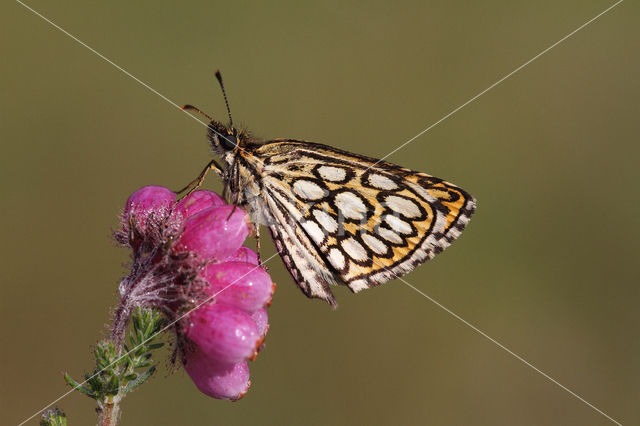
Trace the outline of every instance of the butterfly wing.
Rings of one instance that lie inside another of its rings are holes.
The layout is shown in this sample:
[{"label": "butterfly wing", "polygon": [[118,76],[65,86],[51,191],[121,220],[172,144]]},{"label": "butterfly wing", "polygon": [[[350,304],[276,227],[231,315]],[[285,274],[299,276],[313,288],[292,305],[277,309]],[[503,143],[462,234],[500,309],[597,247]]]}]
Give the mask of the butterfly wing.
[{"label": "butterfly wing", "polygon": [[335,275],[326,264],[324,256],[310,238],[308,234],[290,214],[287,208],[288,202],[282,202],[279,195],[265,195],[269,200],[269,208],[273,217],[269,223],[269,228],[277,250],[290,274],[303,293],[309,297],[322,299],[335,307],[336,301],[329,287],[329,283],[333,284],[337,283]]},{"label": "butterfly wing", "polygon": [[413,270],[417,265],[433,257],[451,244],[466,226],[475,208],[475,199],[462,189],[440,179],[386,162],[336,149],[325,145],[291,140],[276,140],[264,144],[253,152],[262,162],[261,170],[264,201],[273,218],[270,228],[278,249],[293,278],[308,296],[323,298],[334,305],[335,301],[327,283],[345,283],[354,292],[375,286]]}]

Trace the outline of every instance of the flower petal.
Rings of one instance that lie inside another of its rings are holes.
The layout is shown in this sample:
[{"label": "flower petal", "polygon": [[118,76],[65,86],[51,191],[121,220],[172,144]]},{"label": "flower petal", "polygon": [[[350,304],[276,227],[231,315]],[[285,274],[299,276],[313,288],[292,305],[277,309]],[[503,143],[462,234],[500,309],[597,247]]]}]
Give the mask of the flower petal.
[{"label": "flower petal", "polygon": [[254,251],[247,247],[240,247],[237,252],[233,254],[226,259],[228,261],[237,261],[250,263],[254,265],[259,265],[258,254]]},{"label": "flower petal", "polygon": [[208,208],[190,217],[186,220],[183,233],[174,246],[174,252],[180,252],[189,251],[194,253],[203,261],[222,261],[239,249],[249,233],[249,228],[245,212],[236,206],[227,205]]},{"label": "flower petal", "polygon": [[206,290],[209,295],[215,295],[216,302],[236,307],[250,313],[262,308],[271,298],[273,293],[273,284],[269,275],[260,267],[250,263],[233,261],[207,265],[202,276],[211,284]]},{"label": "flower petal", "polygon": [[196,214],[205,209],[225,205],[227,204],[224,199],[214,192],[205,190],[198,190],[183,198],[178,202],[174,210],[182,215],[185,219]]},{"label": "flower petal", "polygon": [[269,327],[267,310],[265,308],[261,308],[251,314],[251,318],[256,322],[260,335],[265,337]]},{"label": "flower petal", "polygon": [[234,364],[222,364],[206,355],[199,347],[186,355],[186,362],[184,367],[198,389],[203,393],[214,398],[236,400],[240,399],[247,391],[250,385],[249,378],[250,374],[247,362],[241,362]]},{"label": "flower petal", "polygon": [[145,231],[147,220],[151,214],[157,215],[159,219],[168,214],[176,200],[176,195],[170,190],[166,188],[158,186],[145,186],[134,192],[128,199],[126,203],[123,218],[126,221],[133,219],[140,231]]},{"label": "flower petal", "polygon": [[186,335],[208,355],[223,362],[232,363],[243,361],[254,355],[260,342],[260,333],[254,320],[246,313],[233,307],[216,303],[202,306],[190,314],[191,325],[186,331]]}]

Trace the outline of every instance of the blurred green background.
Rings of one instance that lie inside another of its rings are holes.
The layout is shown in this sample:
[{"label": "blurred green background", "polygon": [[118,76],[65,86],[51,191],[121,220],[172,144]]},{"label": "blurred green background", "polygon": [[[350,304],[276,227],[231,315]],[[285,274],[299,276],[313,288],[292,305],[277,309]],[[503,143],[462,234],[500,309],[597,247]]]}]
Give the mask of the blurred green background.
[{"label": "blurred green background", "polygon": [[[479,209],[461,239],[444,253],[406,276],[407,280],[622,423],[640,425],[640,324],[637,256],[640,252],[639,130],[640,66],[639,6],[628,0],[395,154],[388,160],[453,181],[479,198]],[[176,103],[191,103],[224,120],[224,103],[212,73],[222,69],[235,120],[264,138],[291,137],[316,141],[376,157],[383,156],[613,3],[609,1],[379,2],[126,2],[29,0],[28,4]],[[65,369],[77,378],[92,367],[89,347],[104,335],[128,253],[114,245],[109,234],[128,195],[142,185],[155,184],[178,188],[193,178],[210,158],[205,128],[14,1],[0,5],[1,91],[2,266],[0,396],[2,424],[17,424],[68,390],[59,372]],[[278,289],[270,314],[271,327],[266,349],[251,366],[253,386],[247,396],[237,403],[209,399],[198,392],[183,371],[164,371],[124,401],[121,425],[358,425],[607,425],[606,419],[399,281],[356,295],[338,288],[338,311],[301,295],[277,258],[269,264]],[[74,393],[56,404],[68,412],[71,426],[95,423],[93,400]],[[205,186],[220,191],[220,183],[212,176]],[[274,252],[267,236],[265,258]]]}]

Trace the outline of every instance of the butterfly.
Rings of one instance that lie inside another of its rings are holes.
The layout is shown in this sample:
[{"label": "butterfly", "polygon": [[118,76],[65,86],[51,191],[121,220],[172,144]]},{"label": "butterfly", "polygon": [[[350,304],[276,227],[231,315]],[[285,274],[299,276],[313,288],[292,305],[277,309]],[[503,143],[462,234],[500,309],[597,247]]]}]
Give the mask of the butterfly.
[{"label": "butterfly", "polygon": [[265,224],[270,231],[276,248],[292,278],[306,296],[325,300],[335,308],[336,302],[329,285],[345,284],[354,292],[373,287],[409,272],[445,249],[459,236],[468,223],[476,207],[476,200],[463,189],[441,179],[377,159],[344,151],[327,145],[292,139],[258,140],[245,131],[234,127],[220,71],[215,72],[221,87],[229,118],[228,126],[220,123],[193,106],[185,105],[182,110],[192,110],[208,118],[208,138],[214,153],[224,161],[225,167],[212,160],[197,178],[178,193],[191,192],[201,185],[208,171],[214,170],[224,182],[224,194],[228,201],[244,209],[251,217],[260,253],[259,224]]}]

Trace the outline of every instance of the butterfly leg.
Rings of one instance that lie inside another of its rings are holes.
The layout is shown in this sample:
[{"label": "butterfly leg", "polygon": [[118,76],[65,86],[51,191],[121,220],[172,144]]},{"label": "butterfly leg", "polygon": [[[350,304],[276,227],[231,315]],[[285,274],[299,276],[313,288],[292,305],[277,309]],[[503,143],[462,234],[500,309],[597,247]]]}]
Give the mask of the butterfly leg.
[{"label": "butterfly leg", "polygon": [[255,237],[256,245],[256,249],[258,257],[258,263],[264,270],[268,272],[268,267],[262,262],[261,255],[261,246],[260,239],[259,224],[257,223],[253,223],[254,239]]},{"label": "butterfly leg", "polygon": [[198,177],[192,181],[186,186],[178,191],[174,191],[174,193],[179,194],[186,192],[181,198],[183,198],[187,196],[201,186],[206,176],[210,170],[214,170],[222,179],[223,175],[223,171],[221,167],[217,163],[215,160],[211,160],[207,165],[202,171]]},{"label": "butterfly leg", "polygon": [[228,221],[232,216],[235,212],[237,208],[237,205],[234,204],[232,209],[228,216],[227,216],[226,220]]}]

